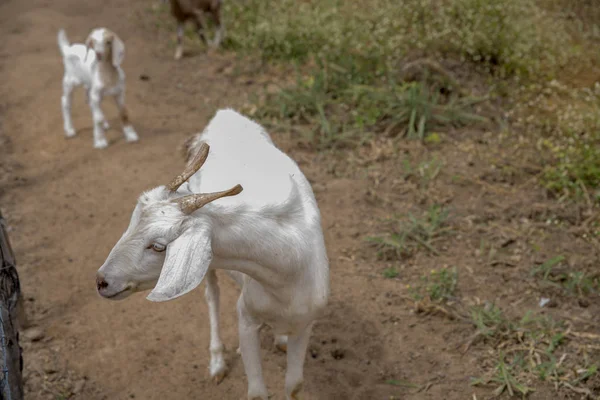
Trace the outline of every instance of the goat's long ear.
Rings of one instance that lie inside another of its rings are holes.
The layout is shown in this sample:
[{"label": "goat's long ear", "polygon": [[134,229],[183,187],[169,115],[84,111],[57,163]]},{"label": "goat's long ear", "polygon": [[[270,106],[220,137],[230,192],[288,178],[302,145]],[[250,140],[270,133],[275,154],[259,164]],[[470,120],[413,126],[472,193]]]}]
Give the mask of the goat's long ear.
[{"label": "goat's long ear", "polygon": [[112,41],[112,63],[114,67],[120,66],[124,58],[125,52],[125,46],[121,39],[115,34]]},{"label": "goat's long ear", "polygon": [[94,50],[93,40],[91,37],[91,35],[89,35],[85,43],[86,49],[86,53],[84,57],[84,63],[87,59],[87,57],[90,50]]},{"label": "goat's long ear", "polygon": [[165,261],[158,281],[155,287],[147,297],[148,300],[159,302],[171,300],[181,296],[189,292],[199,286],[207,272],[212,259],[212,252],[210,234],[210,227],[204,227],[200,228],[194,227],[189,229],[167,246]]}]

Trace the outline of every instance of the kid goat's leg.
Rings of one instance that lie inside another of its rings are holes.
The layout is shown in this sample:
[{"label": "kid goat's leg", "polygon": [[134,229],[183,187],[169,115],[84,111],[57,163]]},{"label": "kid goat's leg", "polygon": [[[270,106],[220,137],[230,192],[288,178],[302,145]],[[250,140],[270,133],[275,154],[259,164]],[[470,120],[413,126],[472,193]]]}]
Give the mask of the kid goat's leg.
[{"label": "kid goat's leg", "polygon": [[238,313],[239,343],[244,367],[248,382],[248,400],[268,400],[268,395],[263,376],[260,353],[260,348],[259,331],[261,324],[253,320],[244,308],[242,297],[239,298],[237,307]]},{"label": "kid goat's leg", "polygon": [[215,270],[209,270],[206,276],[205,298],[208,305],[210,326],[210,352],[211,356],[209,369],[211,376],[216,383],[221,383],[227,372],[227,367],[225,362],[223,353],[224,349],[220,336],[219,317],[219,303],[220,291]]},{"label": "kid goat's leg", "polygon": [[115,96],[115,98],[120,115],[120,117],[123,127],[123,132],[127,142],[134,142],[138,140],[138,136],[134,129],[130,123],[127,110],[125,106],[125,93],[122,89],[121,92]]},{"label": "kid goat's leg", "polygon": [[288,336],[287,347],[287,366],[285,382],[285,386],[286,400],[297,400],[302,389],[303,381],[303,370],[306,352],[311,334],[312,326],[311,322],[299,335]]},{"label": "kid goat's leg", "polygon": [[176,31],[177,33],[177,45],[175,55],[174,57],[176,61],[177,60],[181,59],[183,55],[183,40],[184,28],[184,24],[180,22],[178,22]]},{"label": "kid goat's leg", "polygon": [[[88,85],[85,87],[86,95],[86,101],[88,105],[88,107],[91,103],[91,99],[90,94],[91,90]],[[104,120],[103,125],[104,129],[107,130],[110,128],[110,125],[107,120]]]},{"label": "kid goat's leg", "polygon": [[61,99],[61,103],[63,116],[64,126],[64,130],[67,137],[73,137],[75,134],[75,129],[74,129],[71,117],[71,112],[72,92],[75,86],[65,77],[63,80],[63,93]]},{"label": "kid goat's leg", "polygon": [[93,129],[94,143],[94,147],[99,149],[108,147],[108,144],[104,132],[103,124],[105,120],[104,115],[100,107],[100,105],[102,98],[101,94],[99,90],[91,90],[90,95],[90,105],[92,113],[94,126]]}]

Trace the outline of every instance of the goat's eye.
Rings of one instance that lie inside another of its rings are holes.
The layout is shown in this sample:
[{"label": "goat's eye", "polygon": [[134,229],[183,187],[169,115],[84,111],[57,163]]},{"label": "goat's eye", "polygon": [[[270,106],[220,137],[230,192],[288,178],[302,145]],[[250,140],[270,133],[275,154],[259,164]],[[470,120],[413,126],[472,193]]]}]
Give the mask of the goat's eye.
[{"label": "goat's eye", "polygon": [[151,249],[157,252],[161,252],[165,251],[166,247],[166,246],[163,245],[158,243],[153,243],[147,248],[150,249]]}]

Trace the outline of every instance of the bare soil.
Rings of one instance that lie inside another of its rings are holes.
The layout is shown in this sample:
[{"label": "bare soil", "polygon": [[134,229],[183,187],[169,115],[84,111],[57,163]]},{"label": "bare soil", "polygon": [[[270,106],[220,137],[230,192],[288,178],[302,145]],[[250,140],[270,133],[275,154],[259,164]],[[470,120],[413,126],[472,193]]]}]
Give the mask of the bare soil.
[{"label": "bare soil", "polygon": [[[174,32],[156,29],[147,11],[152,1],[0,0],[0,204],[10,227],[29,318],[41,332],[23,338],[27,399],[245,399],[246,384],[242,363],[237,353],[236,286],[222,275],[222,335],[228,350],[229,376],[218,386],[207,375],[209,332],[207,310],[201,289],[169,303],[154,304],[138,294],[123,302],[104,301],[95,293],[94,274],[126,227],[137,197],[142,191],[164,183],[180,172],[184,164],[179,147],[189,135],[201,130],[219,107],[243,107],[251,95],[262,91],[273,78],[257,73],[251,76],[235,72],[245,62],[229,52],[211,52],[188,46],[188,55],[178,62],[173,60]],[[600,305],[593,295],[583,302],[575,296],[543,292],[529,274],[532,266],[563,253],[574,270],[597,271],[598,243],[581,233],[598,214],[585,204],[558,203],[537,186],[537,156],[526,140],[478,131],[452,131],[437,145],[382,140],[355,151],[317,152],[298,145],[293,135],[273,134],[275,142],[296,160],[312,183],[320,206],[331,265],[332,295],[327,314],[315,327],[305,368],[305,399],[479,399],[491,397],[491,388],[470,386],[469,381],[490,366],[486,348],[476,344],[464,353],[461,348],[474,332],[471,324],[437,315],[416,313],[406,287],[431,270],[454,265],[459,271],[459,295],[470,304],[492,300],[517,316],[530,309],[570,320],[579,332],[600,333]],[[82,42],[89,31],[98,26],[110,27],[126,42],[127,105],[141,142],[125,144],[114,105],[108,100],[102,105],[111,123],[107,150],[92,148],[92,118],[82,90],[75,95],[73,115],[77,136],[69,141],[64,137],[60,107],[63,67],[56,42],[57,29],[64,27],[71,41]],[[420,251],[399,261],[382,259],[364,238],[387,230],[385,219],[396,214],[421,213],[434,203],[448,206],[453,233],[436,243],[440,255]],[[274,350],[269,330],[263,331],[263,367],[272,399],[283,399],[285,355]],[[436,158],[444,162],[439,175],[425,186],[404,171],[403,158],[415,164]],[[534,399],[579,398],[572,392],[555,392],[550,386],[532,382]],[[384,279],[381,271],[394,264],[400,273],[395,279]],[[541,296],[552,296],[554,307],[541,309],[538,304]],[[401,386],[386,384],[389,379],[415,384]],[[497,249],[493,261],[488,258],[489,247]],[[600,381],[591,389],[600,394]]]}]

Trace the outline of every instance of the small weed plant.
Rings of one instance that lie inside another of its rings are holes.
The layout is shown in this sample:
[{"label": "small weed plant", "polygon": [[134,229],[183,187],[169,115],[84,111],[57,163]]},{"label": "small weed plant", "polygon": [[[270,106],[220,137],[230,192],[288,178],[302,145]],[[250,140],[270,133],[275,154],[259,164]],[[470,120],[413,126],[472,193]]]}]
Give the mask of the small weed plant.
[{"label": "small weed plant", "polygon": [[583,297],[600,291],[600,276],[581,271],[573,271],[568,269],[563,263],[565,257],[561,255],[550,259],[538,266],[533,267],[530,274],[536,278],[540,279],[540,283],[545,286],[550,286],[559,288],[568,294]]},{"label": "small weed plant", "polygon": [[416,250],[423,249],[434,255],[438,255],[439,253],[435,246],[437,241],[441,239],[446,235],[451,232],[451,228],[447,224],[449,212],[448,210],[439,205],[432,205],[423,217],[418,218],[411,214],[408,214],[407,219],[399,221],[397,220],[392,220],[392,232],[386,235],[369,237],[366,240],[376,245],[381,256],[386,258],[399,259],[403,257],[411,256]]},{"label": "small weed plant", "polygon": [[442,268],[438,270],[433,270],[427,275],[422,276],[419,283],[413,287],[410,287],[412,297],[417,301],[425,300],[436,303],[446,302],[454,298],[454,296],[458,281],[458,273],[456,267],[452,268]]},{"label": "small weed plant", "polygon": [[535,390],[527,384],[535,379],[551,381],[555,386],[570,389],[577,393],[591,393],[588,388],[582,387],[580,384],[596,374],[598,365],[587,357],[569,356],[569,352],[577,352],[586,347],[579,343],[571,343],[571,339],[578,337],[571,335],[570,326],[562,322],[558,322],[547,316],[540,316],[528,311],[521,319],[508,318],[498,306],[488,303],[482,306],[473,307],[470,312],[470,319],[476,331],[468,345],[480,339],[490,347],[490,351],[495,359],[495,366],[482,377],[472,379],[472,385],[495,385],[494,395],[498,396],[506,391],[512,396],[518,395],[523,398]]}]

